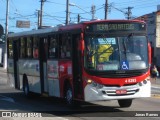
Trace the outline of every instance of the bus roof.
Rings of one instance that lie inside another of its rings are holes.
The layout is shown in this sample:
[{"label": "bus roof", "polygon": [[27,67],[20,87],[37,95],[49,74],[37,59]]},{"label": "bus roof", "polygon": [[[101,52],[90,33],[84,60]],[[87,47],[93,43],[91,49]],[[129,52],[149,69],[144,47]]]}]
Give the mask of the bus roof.
[{"label": "bus roof", "polygon": [[41,34],[54,32],[58,31],[58,27],[49,27],[51,28],[46,28],[35,30],[27,31],[15,33],[8,34],[8,37],[16,37],[29,35],[33,35],[37,34],[35,35]]},{"label": "bus roof", "polygon": [[96,20],[92,21],[87,21],[81,22],[77,24],[71,24],[64,26],[58,26],[54,27],[46,28],[35,30],[27,31],[16,33],[14,33],[8,34],[8,37],[14,37],[25,36],[38,35],[48,33],[56,32],[66,30],[82,29],[83,29],[85,25],[98,23],[101,22],[136,22],[145,23],[144,21],[136,20]]}]

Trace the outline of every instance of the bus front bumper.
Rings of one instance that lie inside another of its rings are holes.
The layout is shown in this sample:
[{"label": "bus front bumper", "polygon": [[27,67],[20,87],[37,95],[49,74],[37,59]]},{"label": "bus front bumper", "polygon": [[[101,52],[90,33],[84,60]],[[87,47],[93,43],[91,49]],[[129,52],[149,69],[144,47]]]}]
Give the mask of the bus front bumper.
[{"label": "bus front bumper", "polygon": [[151,85],[150,81],[145,80],[146,82],[147,83],[143,84],[138,83],[134,85],[124,86],[119,87],[115,86],[104,86],[101,88],[96,87],[91,84],[89,84],[85,87],[84,91],[85,97],[85,101],[89,102],[96,101],[110,100],[127,99],[131,99],[145,97],[150,97],[151,95]]}]

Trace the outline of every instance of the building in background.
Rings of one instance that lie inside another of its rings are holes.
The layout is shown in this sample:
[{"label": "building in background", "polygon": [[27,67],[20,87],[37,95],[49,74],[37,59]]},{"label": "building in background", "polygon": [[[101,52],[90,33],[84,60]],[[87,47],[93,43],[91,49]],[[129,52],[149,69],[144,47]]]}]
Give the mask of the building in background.
[{"label": "building in background", "polygon": [[135,19],[142,20],[144,20],[147,24],[147,36],[151,44],[152,50],[152,63],[156,65],[159,69],[160,71],[160,5],[157,6],[157,11],[155,12],[150,13],[139,17]]}]

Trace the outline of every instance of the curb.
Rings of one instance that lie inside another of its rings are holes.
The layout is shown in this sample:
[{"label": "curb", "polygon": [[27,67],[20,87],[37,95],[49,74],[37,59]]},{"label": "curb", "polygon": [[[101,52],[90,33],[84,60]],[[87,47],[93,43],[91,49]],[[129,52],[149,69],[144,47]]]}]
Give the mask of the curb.
[{"label": "curb", "polygon": [[160,95],[158,94],[151,94],[151,96],[156,98],[160,98]]},{"label": "curb", "polygon": [[5,69],[2,67],[0,67],[0,72],[7,73],[7,69]]},{"label": "curb", "polygon": [[158,89],[160,89],[160,86],[151,86],[151,88]]}]

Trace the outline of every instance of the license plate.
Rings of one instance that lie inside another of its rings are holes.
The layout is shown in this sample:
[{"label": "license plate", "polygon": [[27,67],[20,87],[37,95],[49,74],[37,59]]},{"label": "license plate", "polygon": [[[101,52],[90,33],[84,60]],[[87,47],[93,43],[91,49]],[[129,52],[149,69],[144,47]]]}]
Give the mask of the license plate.
[{"label": "license plate", "polygon": [[127,90],[116,90],[116,94],[126,94],[127,92]]}]

